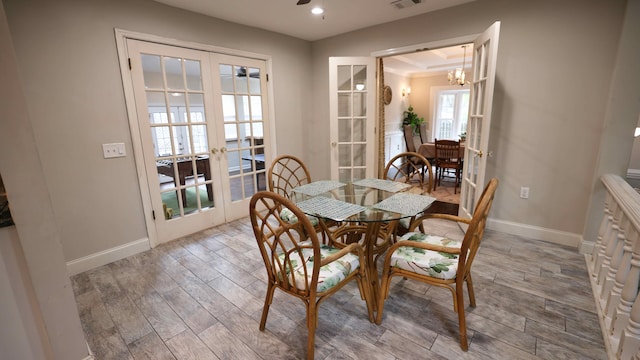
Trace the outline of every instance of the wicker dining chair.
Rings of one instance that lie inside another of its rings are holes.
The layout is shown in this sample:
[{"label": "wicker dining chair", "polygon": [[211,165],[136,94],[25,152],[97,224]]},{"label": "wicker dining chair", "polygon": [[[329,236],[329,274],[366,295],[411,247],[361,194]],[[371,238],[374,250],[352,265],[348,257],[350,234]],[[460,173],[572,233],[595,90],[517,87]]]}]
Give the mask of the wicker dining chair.
[{"label": "wicker dining chair", "polygon": [[[351,281],[357,281],[361,297],[366,302],[369,320],[374,322],[372,293],[362,245],[355,243],[350,244],[340,249],[321,244],[315,231],[309,220],[295,204],[283,196],[270,191],[262,191],[253,195],[250,202],[250,218],[254,234],[267,271],[267,290],[259,330],[264,331],[270,306],[274,298],[275,289],[279,289],[285,293],[301,299],[306,305],[306,322],[308,331],[307,358],[314,359],[314,341],[318,320],[318,308],[321,303]],[[285,208],[298,219],[294,222],[285,219],[281,211]]]},{"label": "wicker dining chair", "polygon": [[[281,195],[290,200],[291,198],[292,189],[312,182],[310,173],[303,161],[297,157],[292,155],[283,155],[275,158],[267,172],[268,186],[268,190]],[[326,243],[328,240],[325,233],[321,231],[320,224],[321,219],[310,215],[305,216],[309,219],[317,232],[322,234],[322,242]],[[325,218],[326,227],[332,227],[337,225],[337,222]],[[295,219],[293,216],[291,219]]]},{"label": "wicker dining chair", "polygon": [[[449,289],[453,296],[453,307],[458,316],[460,340],[460,345],[463,351],[468,351],[463,287],[466,282],[471,307],[476,307],[475,298],[471,274],[471,267],[482,240],[487,219],[495,194],[498,184],[498,179],[494,178],[489,181],[480,198],[471,219],[445,214],[424,214],[416,219],[410,226],[410,231],[401,237],[398,242],[391,246],[385,256],[382,272],[381,287],[377,301],[377,312],[376,323],[380,324],[383,317],[384,301],[388,298],[391,280],[394,276],[398,276]],[[468,225],[462,241],[457,241],[444,237],[413,231],[425,220],[431,218],[441,219],[455,223]]]},{"label": "wicker dining chair", "polygon": [[434,185],[439,185],[444,175],[444,172],[448,170],[453,170],[455,173],[455,180],[454,195],[460,182],[462,168],[462,159],[463,155],[460,150],[461,148],[459,141],[449,140],[441,140],[435,139],[435,156],[436,178]]},{"label": "wicker dining chair", "polygon": [[[434,183],[433,171],[430,162],[423,156],[416,152],[405,152],[396,155],[387,163],[384,173],[384,178],[388,180],[405,182],[413,185],[412,192],[420,194],[431,194]],[[408,227],[415,217],[410,218],[401,219],[396,227],[394,234],[394,240],[408,231]],[[423,230],[422,226],[420,229]]]},{"label": "wicker dining chair", "polygon": [[311,178],[310,173],[302,160],[292,155],[283,155],[274,159],[267,173],[268,181],[268,189],[285,197],[290,199],[291,191],[296,187],[310,183],[311,183]]}]

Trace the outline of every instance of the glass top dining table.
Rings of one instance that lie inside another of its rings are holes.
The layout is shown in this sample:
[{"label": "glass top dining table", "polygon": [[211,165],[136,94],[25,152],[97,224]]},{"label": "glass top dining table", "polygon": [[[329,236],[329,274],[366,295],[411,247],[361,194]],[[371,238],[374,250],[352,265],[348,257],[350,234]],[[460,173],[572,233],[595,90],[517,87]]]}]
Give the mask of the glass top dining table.
[{"label": "glass top dining table", "polygon": [[[390,238],[398,221],[404,218],[410,218],[419,214],[424,211],[436,200],[432,196],[412,192],[416,188],[408,183],[379,179],[364,179],[352,182],[342,182],[329,180],[312,182],[293,189],[290,198],[305,214],[318,217],[321,221],[332,220],[340,223],[344,226],[355,226],[366,224],[366,232],[363,243],[370,280],[374,296],[374,309],[377,309],[377,301],[380,287],[375,258],[374,249],[383,250],[390,244]],[[382,224],[387,224],[387,232],[380,231]]]},{"label": "glass top dining table", "polygon": [[291,199],[305,214],[341,222],[357,222],[361,223],[374,222],[386,222],[414,216],[420,213],[432,204],[435,198],[413,192],[414,186],[406,183],[380,179],[371,178],[348,182],[342,182],[330,180],[316,181],[293,189]]}]

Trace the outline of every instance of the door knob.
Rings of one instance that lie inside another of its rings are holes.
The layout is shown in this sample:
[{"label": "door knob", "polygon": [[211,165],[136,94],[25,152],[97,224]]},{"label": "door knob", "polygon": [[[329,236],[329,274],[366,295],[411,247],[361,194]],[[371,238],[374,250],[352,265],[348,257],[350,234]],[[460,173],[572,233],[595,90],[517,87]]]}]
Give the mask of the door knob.
[{"label": "door knob", "polygon": [[332,142],[331,145],[332,147],[336,147],[337,146],[337,142]]},{"label": "door knob", "polygon": [[227,152],[226,151],[226,147],[222,147],[221,149],[220,147],[220,152],[223,153]]},{"label": "door knob", "polygon": [[211,151],[212,154],[216,154],[218,151],[218,149],[216,148],[212,148]]}]

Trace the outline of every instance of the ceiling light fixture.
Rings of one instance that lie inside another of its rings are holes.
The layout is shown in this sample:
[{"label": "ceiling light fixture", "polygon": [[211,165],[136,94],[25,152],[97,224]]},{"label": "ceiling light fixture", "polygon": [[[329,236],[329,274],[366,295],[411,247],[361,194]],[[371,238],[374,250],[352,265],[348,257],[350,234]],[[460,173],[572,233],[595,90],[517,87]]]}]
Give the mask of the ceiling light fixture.
[{"label": "ceiling light fixture", "polygon": [[457,68],[454,70],[450,70],[448,73],[448,78],[449,82],[451,85],[456,84],[462,86],[469,83],[469,82],[465,80],[466,75],[464,70],[466,63],[466,45],[463,45],[462,47],[464,51],[463,63],[462,68]]},{"label": "ceiling light fixture", "polygon": [[311,8],[311,13],[315,15],[320,15],[324,13],[324,9],[318,6]]}]

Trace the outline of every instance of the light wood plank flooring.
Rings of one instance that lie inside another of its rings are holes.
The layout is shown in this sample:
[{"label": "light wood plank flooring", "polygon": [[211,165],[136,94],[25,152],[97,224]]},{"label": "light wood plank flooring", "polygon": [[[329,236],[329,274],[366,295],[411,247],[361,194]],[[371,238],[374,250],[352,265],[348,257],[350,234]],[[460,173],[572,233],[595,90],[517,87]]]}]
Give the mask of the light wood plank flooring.
[{"label": "light wood plank flooring", "polygon": [[[409,280],[396,279],[385,307],[382,326],[368,322],[365,306],[354,283],[321,304],[316,339],[315,359],[607,359],[583,256],[573,249],[487,230],[473,269],[477,308],[467,307],[467,321],[470,343],[468,353],[459,348],[457,317],[452,308],[451,294],[445,289],[432,287]],[[265,273],[248,217],[158,247],[152,250],[73,276],[72,282],[83,327],[90,347],[98,359],[303,359],[306,355],[305,308],[301,301],[277,291],[264,332],[257,330],[266,291]],[[456,237],[462,233],[457,229],[433,220],[426,225],[431,232]]]}]

